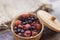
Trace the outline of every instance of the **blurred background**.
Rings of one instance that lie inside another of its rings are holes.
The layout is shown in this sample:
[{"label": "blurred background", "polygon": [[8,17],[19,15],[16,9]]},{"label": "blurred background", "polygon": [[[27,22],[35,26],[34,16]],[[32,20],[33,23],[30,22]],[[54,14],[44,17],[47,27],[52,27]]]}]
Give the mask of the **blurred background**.
[{"label": "blurred background", "polygon": [[[17,14],[25,12],[32,12],[39,8],[40,4],[41,1],[39,0],[0,0],[0,25],[3,23],[11,21]],[[60,40],[60,33],[57,33],[47,28],[45,28],[44,31],[43,35],[41,39],[42,40]],[[48,3],[49,1],[52,5],[53,12],[52,10],[51,14],[56,16],[59,21],[60,21],[60,0],[48,0]],[[0,30],[0,40],[14,40],[13,37],[12,33],[11,33],[10,29],[8,29],[1,32]],[[41,0],[43,1],[45,0]],[[50,31],[47,31],[48,30]]]}]

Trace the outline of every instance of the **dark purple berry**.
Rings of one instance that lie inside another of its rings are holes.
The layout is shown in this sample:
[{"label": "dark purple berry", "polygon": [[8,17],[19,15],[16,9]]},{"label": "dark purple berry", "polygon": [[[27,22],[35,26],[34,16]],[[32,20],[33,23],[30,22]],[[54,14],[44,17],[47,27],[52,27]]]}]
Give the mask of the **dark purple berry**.
[{"label": "dark purple berry", "polygon": [[32,20],[27,21],[31,24],[32,22]]},{"label": "dark purple berry", "polygon": [[35,20],[32,16],[31,20],[34,21]]},{"label": "dark purple berry", "polygon": [[35,29],[35,26],[32,26],[33,29]]},{"label": "dark purple berry", "polygon": [[24,33],[24,31],[25,30],[21,29],[21,33]]},{"label": "dark purple berry", "polygon": [[25,37],[23,32],[22,34],[21,32],[21,36],[24,37]]},{"label": "dark purple berry", "polygon": [[23,22],[23,25],[27,24],[25,23],[27,22]]},{"label": "dark purple berry", "polygon": [[28,24],[28,21],[26,21],[26,24]]},{"label": "dark purple berry", "polygon": [[29,26],[29,30],[35,30],[35,26],[31,26],[30,28]]},{"label": "dark purple berry", "polygon": [[17,29],[16,25],[15,27],[13,27],[14,30],[18,30]]},{"label": "dark purple berry", "polygon": [[20,32],[21,32],[21,29],[18,28],[17,31]]}]

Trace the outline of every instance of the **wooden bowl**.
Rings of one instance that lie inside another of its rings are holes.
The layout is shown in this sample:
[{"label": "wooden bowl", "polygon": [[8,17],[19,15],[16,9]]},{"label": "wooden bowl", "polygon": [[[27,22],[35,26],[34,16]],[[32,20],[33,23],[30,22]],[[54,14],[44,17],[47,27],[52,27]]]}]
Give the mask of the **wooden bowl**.
[{"label": "wooden bowl", "polygon": [[[42,25],[42,29],[41,29],[40,33],[35,36],[27,37],[23,37],[16,34],[13,29],[14,22],[16,21],[21,14],[19,15],[17,15],[13,20],[11,24],[11,29],[14,36],[14,39],[17,40],[39,40],[41,37],[44,27],[43,23],[39,20]],[[28,12],[30,13],[29,14],[37,16],[36,15],[36,14]]]}]

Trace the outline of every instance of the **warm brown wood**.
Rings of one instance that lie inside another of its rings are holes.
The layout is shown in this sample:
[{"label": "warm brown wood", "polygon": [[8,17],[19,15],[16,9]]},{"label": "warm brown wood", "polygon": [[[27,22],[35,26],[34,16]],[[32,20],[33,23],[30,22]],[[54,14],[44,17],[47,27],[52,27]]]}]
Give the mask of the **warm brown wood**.
[{"label": "warm brown wood", "polygon": [[54,20],[57,19],[53,16],[52,15],[51,19],[54,23]]},{"label": "warm brown wood", "polygon": [[51,20],[51,17],[54,15],[52,15],[45,11],[39,10],[37,13],[37,17],[38,15],[39,21],[40,19],[42,23],[43,21],[44,25],[45,25],[52,30],[58,32],[60,32],[60,23],[57,19],[56,20],[54,16],[53,18],[54,21]]}]

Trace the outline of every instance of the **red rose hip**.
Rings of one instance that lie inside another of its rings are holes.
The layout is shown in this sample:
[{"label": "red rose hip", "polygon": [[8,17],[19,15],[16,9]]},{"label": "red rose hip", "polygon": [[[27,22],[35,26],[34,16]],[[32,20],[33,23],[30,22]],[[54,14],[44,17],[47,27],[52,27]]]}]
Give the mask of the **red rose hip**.
[{"label": "red rose hip", "polygon": [[31,25],[30,24],[26,24],[24,28],[25,29],[27,29],[31,27]]},{"label": "red rose hip", "polygon": [[39,31],[41,28],[41,24],[36,24],[36,27]]},{"label": "red rose hip", "polygon": [[15,23],[15,25],[17,25],[21,24],[22,21],[18,20],[16,20]]},{"label": "red rose hip", "polygon": [[28,18],[29,16],[29,14],[27,13],[25,13],[23,14],[22,15],[23,18]]},{"label": "red rose hip", "polygon": [[31,36],[31,31],[27,30],[26,32],[25,30],[24,36],[29,37]]}]

